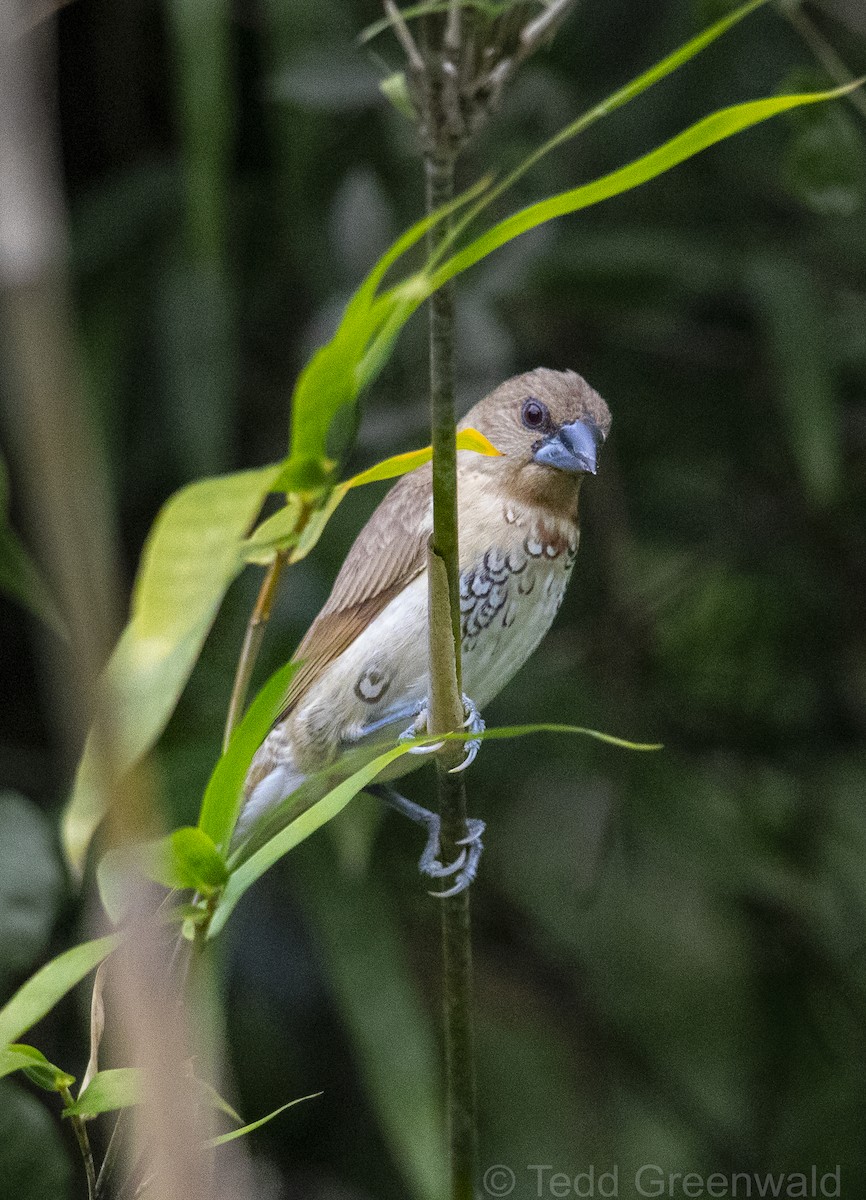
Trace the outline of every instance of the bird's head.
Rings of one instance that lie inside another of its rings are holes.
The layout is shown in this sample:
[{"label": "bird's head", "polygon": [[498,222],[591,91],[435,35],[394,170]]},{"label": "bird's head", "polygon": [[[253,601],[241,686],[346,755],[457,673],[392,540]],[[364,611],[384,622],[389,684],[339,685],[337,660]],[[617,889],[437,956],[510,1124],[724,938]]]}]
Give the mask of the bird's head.
[{"label": "bird's head", "polygon": [[485,470],[495,471],[515,496],[553,505],[571,503],[584,476],[597,473],[599,451],[610,429],[611,415],[605,402],[576,372],[539,369],[509,379],[475,406],[460,424],[478,428],[500,451],[504,458],[479,460]]}]

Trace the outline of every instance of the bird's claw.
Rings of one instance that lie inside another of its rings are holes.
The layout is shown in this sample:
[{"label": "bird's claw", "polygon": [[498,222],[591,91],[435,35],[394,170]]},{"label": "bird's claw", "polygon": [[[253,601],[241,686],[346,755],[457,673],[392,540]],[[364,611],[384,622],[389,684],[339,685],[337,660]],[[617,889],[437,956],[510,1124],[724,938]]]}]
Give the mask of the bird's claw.
[{"label": "bird's claw", "polygon": [[369,790],[383,799],[391,806],[415,822],[426,826],[428,833],[427,842],[418,864],[419,872],[435,879],[457,875],[452,887],[442,892],[430,892],[434,897],[443,898],[458,894],[471,884],[475,877],[483,847],[481,840],[486,825],[482,820],[471,818],[466,821],[466,835],[455,842],[460,851],[452,863],[444,864],[440,861],[441,844],[440,840],[441,822],[439,815],[402,796],[389,786],[372,784]]},{"label": "bird's claw", "polygon": [[444,865],[438,857],[440,850],[440,819],[436,813],[426,813],[426,821],[429,832],[428,841],[419,861],[418,866],[420,872],[432,878],[439,878],[446,877],[459,872],[466,862],[471,852],[465,847],[461,847],[455,861]]},{"label": "bird's claw", "polygon": [[[465,716],[463,727],[474,734],[482,734],[485,729],[485,723],[475,703],[464,693],[462,697]],[[449,774],[459,773],[465,770],[474,762],[481,745],[481,739],[476,737],[465,741],[464,748],[465,757],[461,763],[450,769]]]},{"label": "bird's claw", "polygon": [[428,892],[432,897],[443,899],[457,895],[466,889],[473,882],[476,875],[483,848],[481,839],[485,829],[485,823],[479,819],[468,819],[467,824],[467,836],[458,840],[457,845],[464,847],[462,854],[466,854],[465,864],[459,871],[452,887],[440,892]]},{"label": "bird's claw", "polygon": [[419,868],[421,872],[433,878],[440,878],[452,875],[460,871],[467,859],[467,852],[466,848],[462,848],[456,859],[451,864],[443,864],[437,859],[433,858],[423,866],[419,863]]},{"label": "bird's claw", "polygon": [[[484,732],[485,724],[476,705],[467,695],[463,693],[462,698],[465,718],[462,726],[475,735]],[[399,735],[398,742],[410,741],[422,736],[427,732],[428,714],[426,698],[411,725]],[[450,770],[451,774],[462,772],[474,762],[480,748],[481,742],[479,738],[470,738],[464,745],[464,760]],[[445,745],[443,740],[427,745],[410,747],[408,753],[415,755],[427,755],[439,751]]]},{"label": "bird's claw", "polygon": [[[427,703],[425,699],[412,723],[398,737],[398,743],[410,741],[427,733],[427,724],[428,720]],[[436,743],[427,745],[410,747],[407,753],[415,755],[428,755],[441,749],[445,742],[440,741]]]}]

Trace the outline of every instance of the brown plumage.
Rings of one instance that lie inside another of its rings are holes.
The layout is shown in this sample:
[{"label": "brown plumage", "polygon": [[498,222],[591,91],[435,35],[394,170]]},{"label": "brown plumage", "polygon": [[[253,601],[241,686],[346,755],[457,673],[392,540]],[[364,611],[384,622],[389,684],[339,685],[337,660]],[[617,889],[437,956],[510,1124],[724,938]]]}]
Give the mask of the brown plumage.
[{"label": "brown plumage", "polygon": [[[595,452],[609,432],[610,414],[602,398],[576,373],[538,369],[507,381],[477,404],[460,423],[483,432],[502,454],[494,459],[463,450],[457,454],[464,682],[469,697],[482,706],[493,698],[536,646],[555,616],[571,570],[578,543],[577,502],[583,474],[595,472]],[[255,757],[246,782],[242,832],[264,810],[279,802],[311,774],[339,763],[341,755],[359,745],[391,743],[422,706],[427,691],[426,546],[433,527],[430,465],[402,478],[379,504],[351,548],[327,601],[294,654],[300,665],[277,723]],[[399,761],[400,773],[419,764],[407,757]]]}]

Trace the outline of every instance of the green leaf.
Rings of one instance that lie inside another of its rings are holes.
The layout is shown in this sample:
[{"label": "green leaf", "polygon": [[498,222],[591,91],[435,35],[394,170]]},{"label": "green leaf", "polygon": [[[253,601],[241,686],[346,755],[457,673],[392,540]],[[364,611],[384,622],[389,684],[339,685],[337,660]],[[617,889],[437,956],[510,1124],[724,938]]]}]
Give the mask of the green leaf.
[{"label": "green leaf", "polygon": [[[336,332],[330,341],[319,349],[301,373],[293,393],[290,441],[291,455],[279,482],[288,491],[287,480],[303,466],[306,471],[318,466],[319,475],[311,487],[330,482],[326,472],[332,466],[327,455],[328,434],[333,420],[341,410],[355,403],[361,390],[369,384],[384,363],[383,355],[369,357],[372,344],[382,345],[380,332],[393,321],[395,310],[406,306],[404,296],[391,292],[379,297],[377,290],[390,268],[432,228],[450,214],[473,200],[489,186],[489,179],[483,179],[452,202],[418,221],[389,247],[374,266],[348,303]],[[296,482],[291,482],[291,490],[303,490]]]},{"label": "green leaf", "polygon": [[768,0],[749,0],[723,16],[714,23],[563,128],[530,154],[501,182],[484,193],[478,201],[455,222],[441,248],[442,252],[458,239],[463,230],[486,208],[511,187],[545,156],[564,143],[584,132],[597,121],[622,107],[684,65],[757,8],[765,4]]},{"label": "green leaf", "polygon": [[[322,503],[308,518],[299,532],[300,508],[290,495],[288,504],[259,525],[244,543],[244,554],[250,562],[265,563],[272,561],[278,551],[292,550],[287,559],[291,563],[297,563],[314,548],[330,518],[349,490],[367,484],[396,478],[415,470],[429,462],[432,457],[432,447],[422,449],[392,456],[330,489]],[[489,456],[501,454],[485,436],[475,429],[467,428],[456,434],[456,448]]]},{"label": "green leaf", "polygon": [[[483,740],[505,740],[543,733],[551,733],[584,736],[621,749],[640,752],[652,752],[661,750],[665,747],[660,743],[639,743],[628,740],[590,728],[557,723],[534,723],[530,724],[491,728],[483,731],[479,734],[464,731],[442,735],[445,739],[466,741],[475,738]],[[440,738],[417,739],[409,744],[427,744]]]},{"label": "green leaf", "polygon": [[[426,447],[419,450],[395,455],[354,476],[340,486],[347,490],[374,482],[384,481],[401,476],[417,469],[432,459],[432,447]],[[457,432],[455,442],[457,450],[471,451],[487,456],[500,456],[501,452],[480,432],[471,427]]]},{"label": "green leaf", "polygon": [[257,695],[233,733],[226,751],[219,759],[208,783],[203,800],[198,827],[217,847],[228,847],[241,806],[243,784],[252,759],[283,707],[291,679],[299,665],[290,662],[273,674]]},{"label": "green leaf", "polygon": [[140,1068],[116,1068],[97,1072],[83,1092],[73,1103],[66,1106],[61,1114],[65,1117],[78,1116],[84,1119],[90,1119],[102,1113],[130,1107],[140,1103],[142,1098],[142,1073]]},{"label": "green leaf", "polygon": [[397,71],[380,81],[379,88],[382,94],[402,116],[409,120],[414,120],[414,111],[404,71]]},{"label": "green leaf", "polygon": [[0,592],[4,592],[30,611],[62,637],[67,637],[65,625],[46,582],[16,533],[8,523],[8,474],[4,459],[0,456]]},{"label": "green leaf", "polygon": [[216,905],[208,930],[208,938],[218,934],[241,897],[273,864],[338,813],[384,769],[407,752],[412,743],[406,743],[389,750],[367,763],[314,804],[237,866],[233,868],[230,861],[230,879]]},{"label": "green leaf", "polygon": [[[418,299],[418,303],[451,279],[515,238],[555,218],[581,210],[644,184],[715,144],[783,112],[799,107],[841,97],[860,85],[855,83],[827,91],[765,98],[722,109],[699,121],[652,151],[627,165],[598,179],[531,205],[501,221],[455,254],[431,274],[425,295]],[[412,280],[412,297],[417,295],[417,281]]]},{"label": "green leaf", "polygon": [[211,838],[198,827],[184,827],[173,832],[169,839],[171,849],[174,880],[172,886],[197,890],[207,897],[227,883],[228,873],[225,862]]},{"label": "green leaf", "polygon": [[9,1045],[0,1050],[0,1077],[22,1070],[37,1085],[48,1091],[59,1091],[70,1086],[75,1082],[75,1078],[49,1062],[42,1052],[32,1046],[18,1043]]},{"label": "green leaf", "polygon": [[[244,565],[240,546],[281,468],[277,465],[193,483],[171,498],[158,515],[145,546],[133,594],[132,614],[109,663],[102,682],[113,721],[115,768],[121,772],[130,768],[151,748],[163,730],[186,683],[226,591]],[[73,795],[63,815],[62,838],[67,859],[74,870],[80,872],[90,839],[104,813],[105,801],[97,752],[90,737],[77,773]]]},{"label": "green leaf", "polygon": [[294,1101],[286,1103],[267,1115],[239,1129],[233,1130],[210,1139],[207,1144],[211,1147],[215,1147],[244,1136],[259,1128],[286,1110],[301,1102],[322,1096],[322,1091],[299,1098]]},{"label": "green leaf", "polygon": [[[160,839],[111,849],[99,861],[96,869],[97,885],[103,907],[113,922],[120,923],[125,916],[130,898],[136,895],[136,880],[150,879],[170,890],[192,889],[209,898],[224,885],[228,877],[225,861],[209,836],[196,827],[183,827]],[[173,910],[161,910],[161,916],[168,917]]]},{"label": "green leaf", "polygon": [[204,1100],[207,1104],[228,1116],[239,1125],[243,1123],[241,1117],[236,1111],[216,1090],[212,1085],[202,1080],[195,1080]]},{"label": "green leaf", "polygon": [[0,1045],[15,1042],[25,1032],[40,1020],[79,982],[119,945],[120,939],[118,935],[110,935],[74,947],[58,956],[40,969],[17,991],[0,1012]]},{"label": "green leaf", "polygon": [[[443,738],[427,736],[403,742],[368,761],[247,856],[247,846],[240,847],[229,859],[230,878],[216,905],[208,931],[208,938],[217,935],[242,896],[273,864],[335,816],[388,766],[415,746],[428,745]],[[616,747],[637,751],[654,751],[663,748],[660,744],[636,743],[589,728],[553,723],[540,723],[484,730],[481,736],[468,731],[443,735],[445,739],[466,741],[478,736],[486,740],[506,739],[545,732],[586,736]],[[268,825],[279,818],[281,809],[290,813],[293,801],[303,793],[314,793],[319,782],[314,776],[266,819]],[[369,750],[358,750],[359,758],[369,754]]]}]

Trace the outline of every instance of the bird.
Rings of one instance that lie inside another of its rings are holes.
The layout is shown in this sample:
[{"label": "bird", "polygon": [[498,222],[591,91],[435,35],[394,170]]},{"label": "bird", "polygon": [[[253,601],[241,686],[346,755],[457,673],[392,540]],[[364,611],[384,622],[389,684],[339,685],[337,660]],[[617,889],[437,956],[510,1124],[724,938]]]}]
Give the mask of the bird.
[{"label": "bird", "polygon": [[[597,473],[599,452],[610,431],[611,415],[603,398],[575,371],[538,368],[508,379],[474,406],[457,427],[480,430],[500,453],[496,458],[459,450],[457,475],[460,629],[466,726],[470,734],[484,730],[480,711],[501,691],[540,643],[559,610],[579,546],[578,500],[583,479]],[[433,530],[432,469],[430,463],[401,478],[387,493],[353,543],[327,600],[292,656],[297,666],[279,715],[249,765],[235,839],[244,839],[262,818],[313,777],[328,777],[327,788],[357,768],[357,749],[376,748],[425,732],[429,669],[427,633],[428,608],[427,545]],[[441,862],[438,815],[401,796],[390,784],[418,764],[419,759],[407,753],[366,789],[428,829],[428,839],[418,867],[430,880],[453,878],[452,886],[430,894],[445,897],[459,893],[474,880],[482,850],[483,821],[471,818],[454,862]],[[470,738],[460,770],[475,757],[479,741]]]}]

